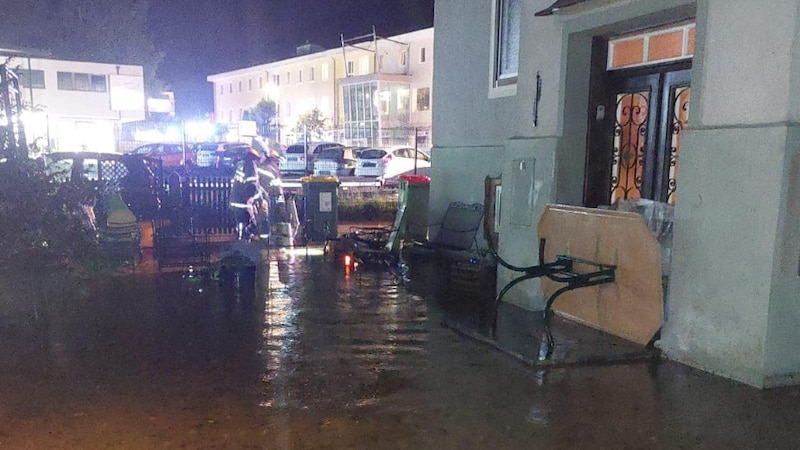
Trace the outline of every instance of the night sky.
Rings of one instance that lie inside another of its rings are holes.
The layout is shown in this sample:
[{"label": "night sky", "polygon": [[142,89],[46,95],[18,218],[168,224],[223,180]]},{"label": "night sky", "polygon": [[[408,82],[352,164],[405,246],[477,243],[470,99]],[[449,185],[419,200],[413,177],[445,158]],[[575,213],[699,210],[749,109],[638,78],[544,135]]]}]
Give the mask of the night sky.
[{"label": "night sky", "polygon": [[389,36],[433,26],[433,0],[151,0],[148,26],[158,50],[164,53],[165,57],[159,68],[159,78],[175,91],[177,112],[182,116],[196,116],[213,109],[212,86],[204,79],[211,74],[292,57],[297,45],[309,42],[328,48],[340,47],[340,33],[346,38],[371,33],[373,24],[380,36]]}]

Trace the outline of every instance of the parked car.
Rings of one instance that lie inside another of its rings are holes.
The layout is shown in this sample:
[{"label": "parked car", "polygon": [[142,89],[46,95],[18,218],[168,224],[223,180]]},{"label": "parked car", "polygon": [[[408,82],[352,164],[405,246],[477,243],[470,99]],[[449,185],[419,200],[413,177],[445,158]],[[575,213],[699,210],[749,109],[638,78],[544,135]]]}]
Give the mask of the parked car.
[{"label": "parked car", "polygon": [[249,150],[250,145],[245,143],[203,143],[197,145],[195,151],[195,166],[199,168],[215,168],[230,171],[234,171],[236,160]]},{"label": "parked car", "polygon": [[152,159],[156,159],[161,161],[164,168],[176,168],[184,166],[184,157],[188,164],[192,164],[194,160],[194,149],[188,144],[185,153],[183,144],[167,143],[152,143],[140,146],[127,153],[130,154],[143,156]]},{"label": "parked car", "polygon": [[161,187],[159,178],[154,170],[159,164],[156,160],[149,159],[139,155],[107,153],[83,152],[59,152],[44,155],[45,172],[52,177],[54,182],[64,182],[81,180],[98,182],[107,189],[118,189],[123,200],[137,217],[141,219],[149,219],[156,216],[160,208]]},{"label": "parked car", "polygon": [[316,156],[314,163],[313,175],[319,175],[353,176],[355,170],[356,158],[352,147],[332,147],[321,150]]},{"label": "parked car", "polygon": [[366,177],[379,177],[384,179],[396,177],[401,174],[413,171],[415,167],[415,154],[416,156],[416,168],[423,168],[431,166],[430,157],[426,152],[409,147],[394,147],[387,149],[372,148],[361,151],[357,160],[355,170],[355,175]]},{"label": "parked car", "polygon": [[311,142],[307,143],[298,143],[287,146],[285,158],[281,160],[280,167],[281,173],[291,173],[304,175],[313,171],[314,165],[314,160],[317,154],[326,149],[342,149],[345,147],[341,144],[332,142]]}]

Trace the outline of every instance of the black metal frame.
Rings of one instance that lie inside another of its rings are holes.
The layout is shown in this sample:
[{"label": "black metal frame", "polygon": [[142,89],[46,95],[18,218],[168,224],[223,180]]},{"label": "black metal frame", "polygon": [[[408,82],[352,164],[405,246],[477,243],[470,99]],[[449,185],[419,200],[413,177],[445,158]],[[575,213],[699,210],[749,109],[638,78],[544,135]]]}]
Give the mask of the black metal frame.
[{"label": "black metal frame", "polygon": [[[539,244],[539,265],[525,267],[515,266],[505,261],[494,252],[494,256],[500,265],[515,272],[523,272],[523,274],[509,282],[497,295],[494,304],[494,313],[492,325],[492,336],[496,338],[498,309],[504,295],[514,286],[526,280],[545,276],[553,281],[567,284],[554,292],[548,299],[543,312],[547,346],[545,359],[552,355],[554,340],[550,328],[550,319],[552,315],[552,306],[558,296],[569,291],[581,288],[611,283],[615,281],[616,265],[608,265],[564,255],[557,255],[555,262],[544,263],[544,253],[547,239],[541,238]],[[582,264],[597,267],[595,271],[583,273],[577,273],[574,269],[574,263]]]}]

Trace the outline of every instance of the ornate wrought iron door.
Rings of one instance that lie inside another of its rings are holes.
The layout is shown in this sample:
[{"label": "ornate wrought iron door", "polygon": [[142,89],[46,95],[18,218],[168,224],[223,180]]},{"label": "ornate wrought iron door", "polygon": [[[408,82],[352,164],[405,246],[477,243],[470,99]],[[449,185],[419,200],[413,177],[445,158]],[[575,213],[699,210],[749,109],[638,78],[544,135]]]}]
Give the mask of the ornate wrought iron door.
[{"label": "ornate wrought iron door", "polygon": [[689,79],[689,70],[669,71],[662,70],[647,75],[629,76],[622,74],[611,74],[614,112],[610,143],[610,174],[608,199],[609,203],[632,198],[646,198],[674,204],[677,198],[678,162],[683,131],[687,125],[690,94]]}]

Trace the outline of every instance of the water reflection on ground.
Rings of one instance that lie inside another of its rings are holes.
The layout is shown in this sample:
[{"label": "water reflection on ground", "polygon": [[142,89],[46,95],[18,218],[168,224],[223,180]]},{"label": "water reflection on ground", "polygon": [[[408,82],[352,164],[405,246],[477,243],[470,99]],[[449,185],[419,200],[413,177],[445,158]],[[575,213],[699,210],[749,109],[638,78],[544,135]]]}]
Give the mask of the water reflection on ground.
[{"label": "water reflection on ground", "polygon": [[[795,407],[798,388],[762,392],[670,363],[642,363],[605,366],[579,365],[563,368],[538,369],[454,331],[450,323],[485,331],[485,299],[442,295],[443,275],[436,264],[414,266],[410,284],[399,284],[391,271],[379,267],[346,271],[343,265],[301,252],[271,251],[258,271],[253,291],[223,288],[213,270],[118,277],[66,288],[63,298],[51,299],[39,322],[7,315],[0,316],[0,448],[233,448],[513,448],[796,448],[800,442],[800,415]],[[523,342],[537,333],[525,328],[522,312],[510,310],[502,334],[523,336]],[[568,331],[558,338],[569,344]]]}]

